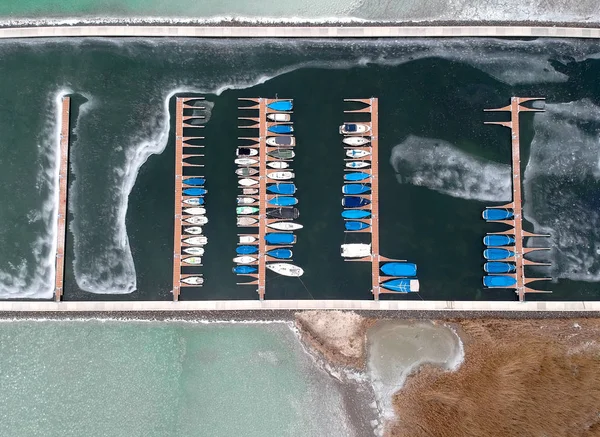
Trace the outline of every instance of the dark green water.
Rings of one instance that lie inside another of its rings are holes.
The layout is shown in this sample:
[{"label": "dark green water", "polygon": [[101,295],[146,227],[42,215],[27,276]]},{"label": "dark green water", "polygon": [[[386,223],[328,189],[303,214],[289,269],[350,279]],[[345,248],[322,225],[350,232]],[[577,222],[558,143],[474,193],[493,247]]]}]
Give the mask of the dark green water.
[{"label": "dark green water", "polygon": [[[54,95],[62,89],[73,94],[70,202],[65,299],[171,299],[174,125],[166,119],[165,100],[174,112],[173,92],[203,94],[214,106],[205,130],[208,223],[204,228],[209,241],[204,258],[205,287],[183,291],[182,299],[256,299],[256,288],[236,286],[237,277],[231,273],[236,241],[234,151],[242,132],[236,130],[239,96],[293,97],[297,144],[294,162],[302,228],[294,249],[294,262],[306,271],[301,280],[268,275],[267,298],[371,299],[368,263],[344,263],[338,246],[357,237],[344,235],[340,204],[344,154],[337,128],[343,120],[343,98],[377,96],[380,100],[380,210],[381,254],[418,263],[421,294],[386,297],[400,299],[515,299],[512,291],[488,291],[481,286],[483,235],[498,229],[480,220],[483,207],[502,202],[507,182],[492,183],[510,162],[509,131],[482,123],[495,117],[481,110],[506,104],[511,95],[539,95],[547,97],[548,113],[522,116],[523,164],[531,197],[526,199],[539,228],[551,228],[553,251],[543,259],[553,261],[553,267],[537,274],[551,274],[555,281],[547,286],[555,292],[543,299],[598,299],[600,270],[596,245],[600,245],[598,202],[598,134],[600,125],[599,48],[594,42],[470,40],[400,41],[265,41],[120,40],[85,40],[73,42],[2,43],[0,72],[4,78],[0,146],[4,182],[0,194],[11,207],[1,211],[0,288],[4,297],[49,297],[49,267],[50,247],[40,245],[52,214],[42,214],[28,225],[20,220],[49,196],[51,177],[34,187],[20,179],[20,174],[48,169],[48,155],[53,149],[52,123]],[[427,146],[429,138],[448,143],[450,148]],[[11,198],[32,200],[33,206],[10,202]],[[411,138],[424,145],[409,150]],[[119,199],[127,203],[126,221]],[[485,184],[486,195],[473,193]],[[534,160],[528,164],[531,143]],[[17,255],[7,247],[20,248]]]}]

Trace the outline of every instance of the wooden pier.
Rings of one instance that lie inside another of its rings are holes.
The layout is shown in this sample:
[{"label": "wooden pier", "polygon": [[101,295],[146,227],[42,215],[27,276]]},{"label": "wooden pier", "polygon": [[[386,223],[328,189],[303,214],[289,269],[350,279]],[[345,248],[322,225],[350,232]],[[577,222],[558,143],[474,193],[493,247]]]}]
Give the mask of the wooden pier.
[{"label": "wooden pier", "polygon": [[521,112],[540,112],[544,110],[522,106],[522,103],[545,100],[541,98],[530,98],[512,97],[510,105],[500,108],[483,110],[487,112],[510,112],[511,116],[510,121],[501,121],[485,122],[485,124],[494,124],[503,126],[511,129],[512,162],[512,179],[513,199],[510,203],[492,208],[500,208],[513,209],[513,219],[490,221],[509,225],[511,229],[490,234],[514,236],[516,246],[508,248],[514,250],[515,256],[504,261],[515,261],[515,273],[503,273],[504,276],[513,276],[516,280],[515,291],[521,301],[525,301],[525,293],[549,293],[549,291],[531,289],[527,285],[532,282],[542,280],[548,280],[552,278],[528,278],[525,273],[525,265],[550,265],[545,263],[539,263],[526,259],[525,255],[533,251],[548,250],[550,248],[524,248],[524,237],[545,237],[549,235],[535,234],[523,230],[522,219],[521,163],[520,154],[520,133],[519,116]]},{"label": "wooden pier", "polygon": [[70,120],[70,97],[62,97],[61,114],[60,149],[59,176],[59,200],[57,222],[57,238],[55,268],[55,286],[54,297],[56,301],[60,301],[63,296],[66,230],[68,174],[69,168],[68,164],[69,158],[69,142]]}]

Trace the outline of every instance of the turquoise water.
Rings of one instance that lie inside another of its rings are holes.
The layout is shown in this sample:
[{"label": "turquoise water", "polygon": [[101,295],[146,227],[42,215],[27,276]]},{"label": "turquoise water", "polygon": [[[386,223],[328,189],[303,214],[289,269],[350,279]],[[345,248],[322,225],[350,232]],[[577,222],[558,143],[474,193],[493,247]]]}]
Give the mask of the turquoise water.
[{"label": "turquoise water", "polygon": [[0,323],[0,435],[15,437],[57,436],[164,437],[257,436],[341,436],[352,435],[344,413],[338,388],[326,374],[317,369],[309,356],[304,353],[291,330],[284,324],[213,324],[207,325],[173,322],[21,321]]}]

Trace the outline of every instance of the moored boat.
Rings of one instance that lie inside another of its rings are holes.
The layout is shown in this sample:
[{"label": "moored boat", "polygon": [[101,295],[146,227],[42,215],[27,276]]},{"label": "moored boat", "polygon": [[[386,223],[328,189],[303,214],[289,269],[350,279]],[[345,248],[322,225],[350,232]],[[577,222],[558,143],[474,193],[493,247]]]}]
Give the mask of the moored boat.
[{"label": "moored boat", "polygon": [[243,194],[246,195],[251,195],[258,194],[259,190],[256,188],[243,188],[242,191]]},{"label": "moored boat", "polygon": [[279,122],[287,122],[291,120],[291,118],[290,114],[286,113],[270,113],[272,114],[267,114],[267,119],[272,121]]},{"label": "moored boat", "polygon": [[240,265],[238,266],[237,266],[232,269],[233,273],[238,274],[249,274],[256,273],[258,269],[257,268],[253,266],[244,265]]},{"label": "moored boat", "polygon": [[245,206],[241,207],[237,207],[235,212],[239,215],[246,215],[255,214],[259,212],[259,207],[254,207]]},{"label": "moored boat", "polygon": [[[207,190],[203,188],[188,188],[183,190],[183,194],[187,196],[202,196],[207,193]],[[199,204],[203,204],[201,197],[199,200]]]},{"label": "moored boat", "polygon": [[292,125],[286,124],[278,124],[274,125],[268,126],[267,130],[272,133],[279,134],[289,134],[293,132],[294,130]]},{"label": "moored boat", "polygon": [[287,146],[290,147],[295,146],[295,137],[291,136],[278,136],[274,137],[268,137],[266,140],[266,144],[271,146],[278,147],[283,147]]},{"label": "moored boat", "polygon": [[235,170],[235,173],[240,176],[252,176],[260,172],[256,169],[251,167],[242,167]]},{"label": "moored boat", "polygon": [[257,239],[258,238],[252,235],[241,235],[239,236],[238,236],[240,245],[241,244],[249,244],[255,242]]},{"label": "moored boat", "polygon": [[486,235],[483,240],[484,245],[489,246],[505,246],[510,245],[515,243],[515,239],[507,235]]},{"label": "moored boat", "polygon": [[204,281],[204,278],[200,276],[191,276],[181,279],[182,280],[180,281],[189,285],[202,285]]},{"label": "moored boat", "polygon": [[199,205],[204,204],[204,199],[200,198],[185,198],[187,199],[183,199],[183,201],[185,204],[192,205]]},{"label": "moored boat", "polygon": [[242,216],[244,217],[237,217],[237,221],[236,223],[238,227],[251,226],[252,226],[258,222],[258,219],[251,217],[246,217]]},{"label": "moored boat", "polygon": [[344,224],[346,230],[351,231],[357,231],[366,229],[370,227],[372,225],[363,222],[357,221],[346,221]]},{"label": "moored boat", "polygon": [[187,264],[194,265],[198,265],[202,263],[202,259],[201,257],[197,257],[193,256],[191,257],[187,257],[182,259],[183,262]]},{"label": "moored boat", "polygon": [[267,255],[278,259],[291,259],[292,255],[292,250],[285,248],[276,248],[278,249],[273,249],[266,252]]},{"label": "moored boat", "polygon": [[245,187],[257,185],[259,183],[258,180],[253,179],[249,178],[243,178],[245,179],[240,179],[238,182],[240,186]]},{"label": "moored boat", "polygon": [[371,177],[371,175],[367,173],[361,172],[349,172],[344,175],[344,180],[351,181],[359,181],[367,179]]},{"label": "moored boat", "polygon": [[293,104],[292,100],[278,100],[267,104],[267,108],[272,110],[275,111],[291,111],[293,108]]},{"label": "moored boat", "polygon": [[395,279],[390,281],[387,281],[381,284],[381,287],[394,292],[398,293],[419,292],[419,281],[416,279]]},{"label": "moored boat", "polygon": [[202,207],[193,207],[191,208],[186,208],[182,211],[186,214],[193,215],[205,215],[206,213],[206,209]]},{"label": "moored boat", "polygon": [[268,204],[276,206],[291,206],[295,205],[299,202],[298,201],[295,197],[281,196],[277,196],[267,201]]},{"label": "moored boat", "polygon": [[267,155],[273,158],[278,159],[291,159],[295,156],[295,152],[293,150],[285,149],[275,149],[277,150],[272,150],[268,152],[267,151]]},{"label": "moored boat", "polygon": [[371,153],[365,150],[357,149],[350,149],[346,151],[346,156],[350,157],[351,158],[363,158],[370,155]]},{"label": "moored boat", "polygon": [[271,264],[267,264],[266,267],[272,271],[281,275],[291,277],[298,277],[302,276],[304,272],[302,268],[296,266],[289,263],[275,263]]},{"label": "moored boat", "polygon": [[233,258],[233,262],[237,264],[249,264],[253,263],[257,261],[257,258],[252,256],[244,255],[245,256],[240,256]]},{"label": "moored boat", "polygon": [[359,258],[366,257],[371,255],[371,245],[362,243],[355,243],[351,244],[341,244],[341,256],[345,258]]},{"label": "moored boat", "polygon": [[188,248],[183,248],[183,251],[185,254],[197,256],[202,256],[204,253],[204,248],[202,247],[186,247]]},{"label": "moored boat", "polygon": [[289,208],[285,208],[267,209],[267,217],[274,219],[295,219],[299,217],[299,212],[297,208],[293,207]]},{"label": "moored boat", "polygon": [[363,219],[370,218],[371,216],[371,211],[369,210],[344,210],[341,214],[343,218],[350,219]]},{"label": "moored boat", "polygon": [[516,269],[515,265],[510,263],[504,262],[486,262],[484,265],[484,271],[488,273],[510,273],[515,271]]},{"label": "moored boat", "polygon": [[255,156],[259,154],[258,149],[254,148],[243,147],[239,147],[236,151],[236,156],[240,157],[244,157]]},{"label": "moored boat", "polygon": [[207,244],[207,237],[205,236],[195,236],[197,237],[192,237],[184,239],[183,242],[194,246],[202,246],[206,244]]},{"label": "moored boat", "polygon": [[506,249],[498,248],[493,248],[489,249],[485,249],[483,253],[485,259],[492,260],[502,260],[510,258],[514,256],[514,252],[510,251]]},{"label": "moored boat", "polygon": [[183,228],[185,233],[187,234],[198,235],[202,234],[203,230],[201,226],[191,226],[187,227],[187,226]]},{"label": "moored boat", "polygon": [[370,131],[370,125],[363,123],[345,123],[340,126],[339,130],[340,134],[348,134],[352,135],[359,134],[363,134]]},{"label": "moored boat", "polygon": [[345,194],[350,194],[350,195],[367,193],[371,191],[371,186],[367,184],[347,184],[342,187],[342,193]]},{"label": "moored boat", "polygon": [[200,186],[204,185],[205,181],[205,178],[195,177],[191,177],[183,179],[183,183],[186,185],[191,186]]},{"label": "moored boat", "polygon": [[290,171],[277,171],[275,172],[270,172],[266,174],[267,178],[274,180],[289,180],[294,178],[294,173]]},{"label": "moored boat", "polygon": [[352,146],[361,146],[367,144],[371,141],[369,138],[361,137],[347,137],[342,140],[345,144]]},{"label": "moored boat", "polygon": [[279,245],[294,244],[296,241],[296,236],[291,233],[267,233],[264,238],[268,245]]},{"label": "moored boat", "polygon": [[278,169],[285,169],[289,167],[289,163],[282,161],[271,161],[273,162],[268,162],[267,165],[269,168]]},{"label": "moored boat", "polygon": [[357,196],[344,196],[342,199],[342,206],[346,208],[358,208],[369,205],[372,201],[368,199],[363,197]]},{"label": "moored boat", "polygon": [[301,229],[303,228],[303,225],[297,223],[291,222],[277,222],[273,223],[267,224],[267,226],[273,229],[285,231],[291,231]]},{"label": "moored boat", "polygon": [[417,268],[416,264],[412,263],[404,262],[387,262],[381,266],[381,270],[384,274],[389,276],[408,277],[412,277],[417,275]]},{"label": "moored boat", "polygon": [[254,246],[247,245],[243,245],[241,246],[237,246],[236,251],[237,254],[242,255],[247,255],[254,254],[258,252],[258,247]]},{"label": "moored boat", "polygon": [[238,197],[236,200],[238,205],[249,205],[255,203],[259,201],[255,198],[249,197]]},{"label": "moored boat", "polygon": [[238,158],[234,160],[234,164],[248,166],[253,165],[258,163],[258,160],[249,158]]},{"label": "moored boat", "polygon": [[508,209],[498,208],[488,208],[483,211],[482,216],[485,220],[505,220],[513,218],[513,211]]},{"label": "moored boat", "polygon": [[365,168],[369,167],[371,165],[369,161],[349,161],[351,162],[346,162],[345,166],[348,168],[356,169]]},{"label": "moored boat", "polygon": [[293,194],[297,191],[296,190],[295,184],[291,183],[279,183],[275,184],[269,185],[267,187],[267,191],[274,194],[289,195]]},{"label": "moored boat", "polygon": [[504,288],[513,287],[517,282],[516,278],[511,276],[501,275],[489,275],[483,277],[483,283],[485,287],[492,288]]}]

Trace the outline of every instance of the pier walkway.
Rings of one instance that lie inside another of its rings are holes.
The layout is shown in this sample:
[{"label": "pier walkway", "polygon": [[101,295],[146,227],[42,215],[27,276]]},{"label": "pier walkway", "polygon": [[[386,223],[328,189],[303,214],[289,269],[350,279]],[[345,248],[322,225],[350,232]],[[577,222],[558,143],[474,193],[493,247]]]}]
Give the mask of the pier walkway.
[{"label": "pier walkway", "polygon": [[67,205],[68,174],[69,168],[68,164],[69,158],[69,142],[70,120],[70,97],[63,97],[61,104],[61,119],[60,142],[59,183],[59,200],[57,222],[57,236],[55,268],[55,286],[54,297],[56,301],[60,301],[63,295],[66,231]]}]

